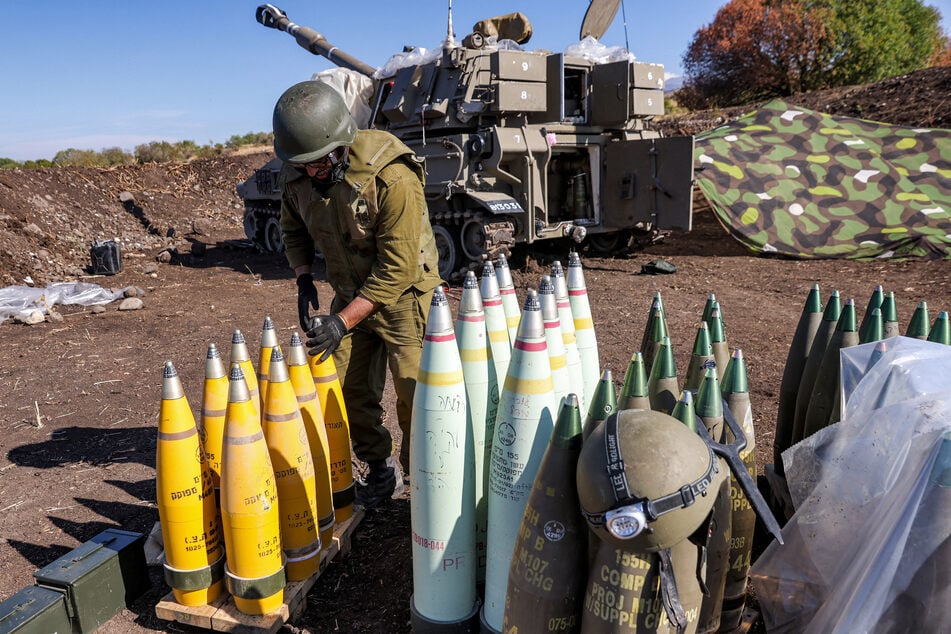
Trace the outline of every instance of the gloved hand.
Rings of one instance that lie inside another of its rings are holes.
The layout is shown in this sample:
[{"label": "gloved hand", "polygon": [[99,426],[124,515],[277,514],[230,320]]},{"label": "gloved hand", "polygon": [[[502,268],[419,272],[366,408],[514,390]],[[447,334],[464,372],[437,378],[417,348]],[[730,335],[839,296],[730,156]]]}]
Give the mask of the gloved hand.
[{"label": "gloved hand", "polygon": [[312,329],[306,333],[309,338],[306,342],[306,346],[313,349],[307,354],[314,355],[322,353],[319,361],[323,363],[337,348],[348,331],[343,319],[336,314],[329,314],[314,318]]},{"label": "gloved hand", "polygon": [[307,332],[313,327],[312,320],[309,314],[309,305],[315,310],[319,309],[319,302],[317,290],[311,273],[303,273],[297,277],[296,282],[298,289],[298,305],[299,321],[303,331]]}]

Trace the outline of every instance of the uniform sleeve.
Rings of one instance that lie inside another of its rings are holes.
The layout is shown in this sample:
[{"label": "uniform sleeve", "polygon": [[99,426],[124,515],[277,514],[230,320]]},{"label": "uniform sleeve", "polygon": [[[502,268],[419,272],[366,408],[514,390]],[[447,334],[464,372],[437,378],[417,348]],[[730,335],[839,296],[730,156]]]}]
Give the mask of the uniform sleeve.
[{"label": "uniform sleeve", "polygon": [[291,269],[303,265],[309,265],[313,263],[315,247],[313,240],[297,208],[297,200],[288,187],[284,187],[282,192],[281,213],[280,220],[285,248],[285,254]]},{"label": "uniform sleeve", "polygon": [[379,209],[376,226],[376,239],[377,257],[368,277],[359,292],[367,299],[385,305],[392,305],[418,278],[420,264],[419,247],[424,215],[428,213],[420,181],[408,167],[396,162],[380,172],[377,182],[377,200]]}]

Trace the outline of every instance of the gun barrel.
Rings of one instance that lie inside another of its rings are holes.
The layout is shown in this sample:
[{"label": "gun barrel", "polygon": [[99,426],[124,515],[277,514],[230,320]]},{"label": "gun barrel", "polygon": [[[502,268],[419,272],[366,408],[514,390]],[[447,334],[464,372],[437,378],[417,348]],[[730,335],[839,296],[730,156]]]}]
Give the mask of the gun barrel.
[{"label": "gun barrel", "polygon": [[333,45],[320,33],[309,27],[299,25],[289,20],[284,12],[272,5],[266,4],[258,7],[256,13],[256,18],[262,25],[283,31],[294,37],[299,45],[313,54],[322,56],[338,66],[356,71],[367,76],[372,77],[376,69]]}]

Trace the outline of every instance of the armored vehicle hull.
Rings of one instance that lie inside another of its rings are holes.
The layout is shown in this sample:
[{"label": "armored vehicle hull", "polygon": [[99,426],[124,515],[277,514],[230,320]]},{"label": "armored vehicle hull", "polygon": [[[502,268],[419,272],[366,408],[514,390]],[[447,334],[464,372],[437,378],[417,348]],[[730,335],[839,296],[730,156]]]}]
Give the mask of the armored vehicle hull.
[{"label": "armored vehicle hull", "polygon": [[[571,240],[604,252],[627,247],[633,231],[649,234],[668,229],[691,230],[693,167],[693,137],[664,138],[649,126],[653,117],[664,113],[663,66],[630,60],[630,56],[605,64],[563,54],[518,50],[519,46],[498,46],[476,30],[457,45],[450,38],[436,54],[414,63],[375,73],[368,126],[392,132],[425,160],[426,178],[425,193],[439,252],[441,277],[450,281],[501,253],[508,254],[514,246],[549,240]],[[245,226],[248,237],[265,250],[280,251],[278,161],[274,159],[238,187],[246,205]],[[304,48],[365,74],[367,66],[341,54],[317,32],[294,24],[277,8],[265,4],[257,10],[261,23],[291,33]]]}]

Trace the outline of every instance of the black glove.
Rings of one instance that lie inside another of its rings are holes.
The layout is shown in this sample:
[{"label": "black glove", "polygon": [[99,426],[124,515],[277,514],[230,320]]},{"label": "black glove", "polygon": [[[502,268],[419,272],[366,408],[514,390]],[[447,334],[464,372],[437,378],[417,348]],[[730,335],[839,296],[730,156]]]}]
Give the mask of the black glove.
[{"label": "black glove", "polygon": [[338,314],[329,314],[314,318],[312,329],[306,333],[309,338],[306,342],[306,346],[313,349],[309,351],[310,356],[322,353],[319,361],[323,362],[337,349],[347,332],[347,327]]},{"label": "black glove", "polygon": [[313,327],[312,320],[309,314],[309,304],[315,310],[319,309],[319,303],[317,290],[311,273],[303,273],[297,277],[296,282],[298,289],[298,305],[299,321],[302,328],[306,333]]}]

